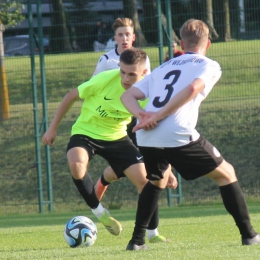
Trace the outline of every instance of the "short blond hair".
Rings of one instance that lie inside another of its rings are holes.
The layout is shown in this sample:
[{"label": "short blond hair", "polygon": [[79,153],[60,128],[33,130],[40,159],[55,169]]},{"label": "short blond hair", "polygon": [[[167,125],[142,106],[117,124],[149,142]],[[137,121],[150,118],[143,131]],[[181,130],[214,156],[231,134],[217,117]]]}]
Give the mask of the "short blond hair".
[{"label": "short blond hair", "polygon": [[112,28],[115,33],[116,31],[119,27],[132,27],[134,30],[134,25],[133,21],[129,18],[117,18],[113,24],[111,28]]},{"label": "short blond hair", "polygon": [[189,19],[183,24],[180,30],[180,34],[181,38],[185,43],[187,48],[194,47],[198,47],[202,45],[209,40],[209,29],[208,27],[203,21],[194,19]]}]

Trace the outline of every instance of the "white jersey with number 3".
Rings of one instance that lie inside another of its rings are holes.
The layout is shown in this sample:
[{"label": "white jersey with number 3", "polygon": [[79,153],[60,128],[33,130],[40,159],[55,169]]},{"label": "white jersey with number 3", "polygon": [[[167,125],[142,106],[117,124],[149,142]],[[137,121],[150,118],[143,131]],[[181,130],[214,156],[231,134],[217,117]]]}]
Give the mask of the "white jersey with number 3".
[{"label": "white jersey with number 3", "polygon": [[159,122],[157,127],[151,130],[141,130],[137,131],[137,142],[139,146],[156,147],[176,147],[186,145],[192,140],[196,140],[199,138],[199,134],[195,128],[197,123],[199,107],[201,103],[207,96],[221,76],[221,68],[218,63],[202,55],[194,53],[187,53],[162,64],[162,65],[157,68],[148,76],[133,86],[139,88],[149,100],[145,109],[147,111],[151,111],[155,112],[161,109],[172,98],[179,92],[189,85],[194,79],[199,78],[203,80],[205,84],[204,88],[196,97],[185,104],[174,113]]}]

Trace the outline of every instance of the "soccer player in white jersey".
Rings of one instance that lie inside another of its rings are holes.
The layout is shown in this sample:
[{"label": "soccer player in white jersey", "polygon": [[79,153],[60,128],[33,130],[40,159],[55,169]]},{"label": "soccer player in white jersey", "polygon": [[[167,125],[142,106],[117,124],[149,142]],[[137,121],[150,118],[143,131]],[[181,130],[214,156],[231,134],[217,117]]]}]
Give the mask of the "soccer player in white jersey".
[{"label": "soccer player in white jersey", "polygon": [[[147,223],[157,204],[159,196],[165,187],[167,176],[166,169],[169,163],[177,170],[184,179],[191,180],[204,176],[214,180],[218,184],[224,205],[227,211],[232,215],[241,235],[242,245],[260,244],[260,235],[252,228],[246,202],[236,176],[233,166],[226,161],[215,147],[204,138],[195,128],[197,122],[199,106],[207,96],[221,76],[221,69],[218,63],[206,57],[206,51],[210,47],[209,30],[206,24],[200,20],[190,19],[184,23],[180,30],[181,46],[185,53],[181,56],[172,59],[158,67],[149,75],[124,93],[121,98],[127,109],[138,118],[139,123],[134,129],[137,133],[137,141],[140,151],[144,158],[149,181],[143,189],[139,197],[135,229],[126,250],[138,250],[147,249],[145,242],[145,230]],[[149,101],[144,111],[136,102],[149,97]]]},{"label": "soccer player in white jersey", "polygon": [[[134,27],[133,21],[129,18],[117,18],[114,23],[113,22],[112,28],[115,34],[114,35],[114,39],[117,43],[117,47],[114,49],[106,53],[101,56],[98,62],[95,70],[93,76],[103,71],[114,69],[118,69],[119,67],[119,63],[120,55],[123,51],[132,47],[135,40]],[[150,74],[151,73],[150,66],[150,61],[148,56],[147,55],[146,63],[146,67],[147,71],[146,74]]]}]

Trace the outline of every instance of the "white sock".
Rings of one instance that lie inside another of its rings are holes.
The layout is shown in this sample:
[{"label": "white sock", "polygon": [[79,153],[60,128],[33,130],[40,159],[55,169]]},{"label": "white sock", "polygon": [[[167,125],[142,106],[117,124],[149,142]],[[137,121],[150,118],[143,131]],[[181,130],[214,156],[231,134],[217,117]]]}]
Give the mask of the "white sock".
[{"label": "white sock", "polygon": [[98,207],[94,209],[91,209],[92,213],[98,218],[100,218],[100,217],[103,213],[105,210],[105,209],[101,204],[100,202],[98,206]]},{"label": "white sock", "polygon": [[148,240],[154,236],[159,234],[157,227],[156,229],[150,230],[147,229],[147,234]]}]

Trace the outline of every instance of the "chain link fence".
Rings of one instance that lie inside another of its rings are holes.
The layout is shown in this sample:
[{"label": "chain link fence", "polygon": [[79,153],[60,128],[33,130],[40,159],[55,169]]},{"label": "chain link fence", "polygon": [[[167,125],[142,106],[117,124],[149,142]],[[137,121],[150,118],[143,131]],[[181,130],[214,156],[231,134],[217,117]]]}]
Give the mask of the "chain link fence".
[{"label": "chain link fence", "polygon": [[[14,44],[18,49],[5,55],[4,64],[8,89],[9,117],[0,121],[0,214],[40,212],[39,196],[42,196],[43,211],[69,211],[84,210],[86,206],[72,182],[66,159],[66,146],[69,140],[71,127],[79,114],[81,103],[77,102],[67,114],[60,126],[55,144],[47,153],[43,145],[37,145],[43,134],[46,122],[50,122],[60,102],[66,93],[91,77],[100,56],[109,49],[115,48],[111,26],[116,17],[131,17],[134,21],[137,38],[135,46],[141,46],[147,53],[151,62],[152,69],[160,64],[159,45],[165,55],[172,40],[179,42],[179,28],[189,18],[202,19],[211,27],[212,44],[207,56],[219,62],[223,71],[221,79],[201,106],[197,129],[220,150],[226,160],[234,166],[242,188],[249,200],[259,201],[260,191],[259,175],[260,163],[259,137],[260,127],[260,68],[259,64],[260,56],[260,1],[197,1],[193,0],[155,1],[63,1],[63,5],[59,5],[60,1],[47,1],[41,1],[40,7],[38,1],[31,1],[32,32],[35,37],[23,42],[23,46],[27,44],[35,54],[34,59],[29,55],[18,54],[20,46]],[[215,183],[205,178],[201,178],[192,182],[182,181],[182,204],[215,203],[220,202],[219,189]],[[102,203],[109,208],[121,208],[136,207],[138,195],[136,188],[125,178],[109,186]],[[4,31],[4,39],[21,35],[29,35],[30,0],[24,10],[25,19],[21,25]],[[108,164],[101,158],[97,156],[90,163],[89,172],[95,182]],[[172,26],[172,39],[167,35],[167,7],[170,3]],[[0,103],[3,113],[3,84],[0,83]],[[100,22],[103,27],[102,37],[98,38],[98,31],[97,27]],[[161,205],[167,205],[166,191],[160,201]],[[163,31],[162,42],[159,42],[158,29]],[[37,20],[37,5],[39,9],[42,21]],[[47,118],[45,118],[44,99],[47,103]],[[39,33],[42,29],[44,41],[40,42]],[[101,42],[100,48],[95,47],[96,40]],[[157,27],[158,18],[162,23],[162,28]],[[160,5],[162,11],[159,17],[157,12]],[[47,178],[51,167],[51,178]],[[44,56],[40,56],[42,49],[44,49]],[[1,80],[4,75],[1,69]],[[177,203],[173,198],[173,206]]]}]

